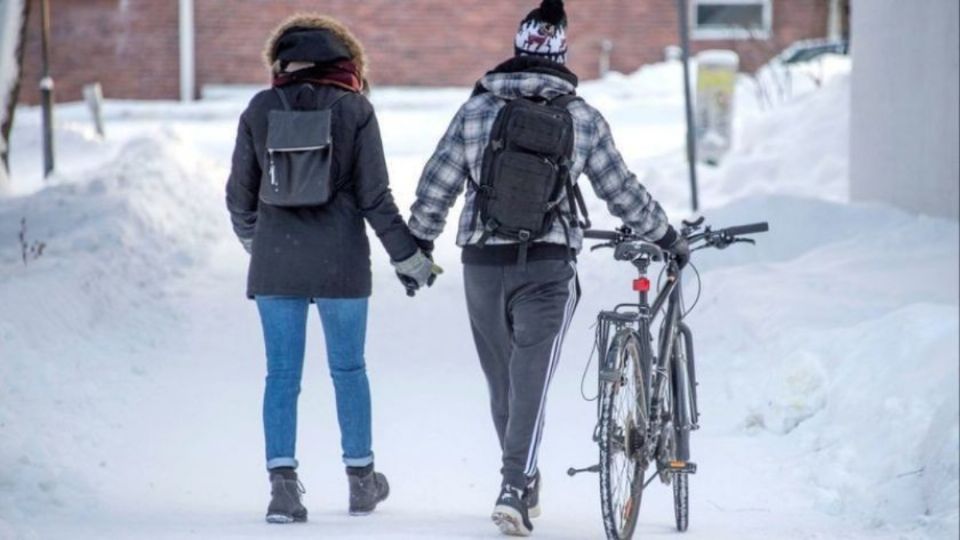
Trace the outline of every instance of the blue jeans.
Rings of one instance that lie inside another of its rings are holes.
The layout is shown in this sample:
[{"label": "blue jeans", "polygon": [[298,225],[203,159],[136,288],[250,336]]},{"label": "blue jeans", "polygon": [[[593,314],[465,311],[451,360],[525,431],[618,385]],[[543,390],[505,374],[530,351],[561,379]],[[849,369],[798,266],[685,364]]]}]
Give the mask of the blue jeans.
[{"label": "blue jeans", "polygon": [[[298,467],[295,452],[297,421],[297,402],[300,391],[306,339],[306,325],[310,298],[262,296],[256,298],[263,328],[267,360],[267,373],[263,407],[267,468]],[[368,300],[364,299],[314,299],[320,313],[325,335],[329,368],[334,384],[344,463],[348,466],[360,467],[372,464],[370,390],[365,368],[364,353]]]}]

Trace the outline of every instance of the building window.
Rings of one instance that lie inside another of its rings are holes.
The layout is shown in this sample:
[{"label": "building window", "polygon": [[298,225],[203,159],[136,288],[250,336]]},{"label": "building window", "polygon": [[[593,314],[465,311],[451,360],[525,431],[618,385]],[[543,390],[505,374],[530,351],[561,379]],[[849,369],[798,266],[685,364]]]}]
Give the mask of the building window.
[{"label": "building window", "polygon": [[701,40],[722,39],[767,39],[771,36],[772,24],[772,0],[690,0],[691,6],[690,14],[691,18],[692,38]]}]

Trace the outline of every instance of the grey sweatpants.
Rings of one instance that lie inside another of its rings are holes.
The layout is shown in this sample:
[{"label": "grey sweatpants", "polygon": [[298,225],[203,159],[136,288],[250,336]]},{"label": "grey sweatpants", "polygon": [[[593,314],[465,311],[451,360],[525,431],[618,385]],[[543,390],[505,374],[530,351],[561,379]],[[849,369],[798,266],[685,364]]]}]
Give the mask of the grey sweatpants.
[{"label": "grey sweatpants", "polygon": [[543,427],[548,388],[559,361],[563,339],[579,297],[575,264],[560,260],[529,261],[525,267],[517,265],[500,266],[464,265],[464,278],[467,302],[474,339],[482,368],[488,381],[493,419],[502,450],[502,468],[503,482],[515,486],[524,486],[527,478],[537,472],[537,458]]}]

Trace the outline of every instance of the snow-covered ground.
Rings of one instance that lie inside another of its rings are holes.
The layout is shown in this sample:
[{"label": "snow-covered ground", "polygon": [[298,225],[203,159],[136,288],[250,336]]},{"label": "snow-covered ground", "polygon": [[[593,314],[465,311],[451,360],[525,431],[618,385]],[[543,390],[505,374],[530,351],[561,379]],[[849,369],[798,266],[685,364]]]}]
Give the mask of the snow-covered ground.
[{"label": "snow-covered ground", "polygon": [[[318,321],[312,318],[301,414],[299,455],[311,522],[281,529],[261,523],[269,491],[263,467],[259,413],[264,362],[255,307],[243,297],[246,257],[232,236],[221,198],[236,121],[247,95],[223,92],[197,105],[108,102],[106,141],[97,140],[81,106],[59,108],[58,174],[52,186],[41,184],[37,109],[20,109],[12,146],[15,197],[0,200],[0,539],[201,538],[495,538],[487,517],[499,482],[496,442],[487,413],[485,384],[472,350],[452,230],[439,239],[438,259],[448,271],[434,288],[412,300],[405,297],[381,251],[374,253],[375,283],[367,356],[373,387],[377,465],[391,477],[394,494],[372,518],[346,517],[346,488]],[[705,253],[695,260],[703,275],[703,295],[689,322],[696,332],[703,429],[693,436],[693,454],[701,469],[691,480],[691,539],[957,538],[958,532],[958,338],[958,224],[878,206],[847,203],[848,79],[843,69],[832,70],[822,89],[808,88],[771,110],[761,110],[749,82],[739,87],[736,149],[720,168],[701,168],[703,214],[717,226],[768,219],[772,230],[756,246]],[[591,320],[600,308],[629,297],[633,270],[596,251],[580,257],[584,293],[551,394],[542,460],[545,511],[536,528],[538,538],[601,538],[596,477],[566,478],[566,467],[594,464],[594,405],[580,400],[581,375],[592,345]],[[586,85],[581,92],[609,117],[622,152],[676,221],[688,216],[679,65],[663,64]],[[420,169],[467,89],[392,89],[375,92],[397,199],[409,208]],[[638,537],[673,536],[670,492],[655,484],[645,496]],[[18,234],[23,228],[27,244],[44,243],[42,255],[23,264]],[[591,198],[592,215],[601,227],[615,224]]]}]

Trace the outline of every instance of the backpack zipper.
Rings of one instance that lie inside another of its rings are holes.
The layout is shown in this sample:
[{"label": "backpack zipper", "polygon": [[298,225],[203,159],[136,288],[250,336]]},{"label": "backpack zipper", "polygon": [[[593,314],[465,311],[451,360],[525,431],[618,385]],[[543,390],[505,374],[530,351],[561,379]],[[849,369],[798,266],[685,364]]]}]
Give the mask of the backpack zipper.
[{"label": "backpack zipper", "polygon": [[267,150],[272,153],[275,152],[289,152],[306,151],[319,150],[327,147],[329,145],[321,145],[317,146],[312,146],[291,148],[273,149]]},{"label": "backpack zipper", "polygon": [[274,149],[268,149],[271,185],[276,193],[279,191],[279,185],[276,179],[276,168],[274,154]]}]

